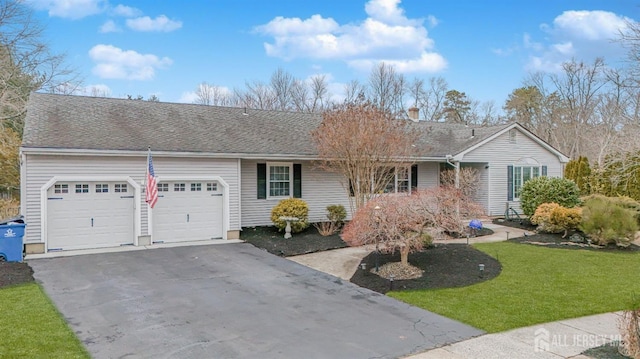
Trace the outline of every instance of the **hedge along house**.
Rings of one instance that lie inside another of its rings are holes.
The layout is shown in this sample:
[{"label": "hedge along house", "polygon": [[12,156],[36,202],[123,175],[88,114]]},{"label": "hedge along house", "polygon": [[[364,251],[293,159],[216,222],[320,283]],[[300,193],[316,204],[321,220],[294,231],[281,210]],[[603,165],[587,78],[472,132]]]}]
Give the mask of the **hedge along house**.
[{"label": "hedge along house", "polygon": [[[339,175],[317,169],[314,165],[317,155],[310,133],[322,120],[321,115],[315,114],[102,98],[32,93],[28,103],[21,154],[21,209],[27,223],[25,245],[28,253],[173,242],[238,238],[243,227],[270,225],[270,211],[282,198],[297,197],[304,199],[309,205],[309,221],[324,221],[327,205],[341,204],[349,209],[349,193]],[[480,175],[480,188],[476,200],[484,206],[489,215],[503,214],[507,200],[517,206],[519,190],[525,180],[540,175],[561,176],[566,157],[518,124],[486,127],[420,122],[414,119],[423,136],[417,146],[421,153],[408,173],[399,173],[387,188],[389,192],[405,192],[438,185],[441,168],[474,167]],[[144,182],[148,147],[151,147],[160,196],[156,205],[151,211],[144,201]]]}]

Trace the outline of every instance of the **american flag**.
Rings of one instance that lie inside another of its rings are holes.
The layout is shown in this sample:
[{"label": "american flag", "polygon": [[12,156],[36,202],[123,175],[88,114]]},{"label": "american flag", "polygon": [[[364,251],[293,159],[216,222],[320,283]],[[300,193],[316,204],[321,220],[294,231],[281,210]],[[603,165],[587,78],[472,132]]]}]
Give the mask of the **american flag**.
[{"label": "american flag", "polygon": [[153,208],[158,200],[158,193],[156,180],[152,160],[151,152],[149,149],[148,156],[148,161],[146,180],[146,184],[145,193],[146,191],[145,202],[151,207],[149,208]]}]

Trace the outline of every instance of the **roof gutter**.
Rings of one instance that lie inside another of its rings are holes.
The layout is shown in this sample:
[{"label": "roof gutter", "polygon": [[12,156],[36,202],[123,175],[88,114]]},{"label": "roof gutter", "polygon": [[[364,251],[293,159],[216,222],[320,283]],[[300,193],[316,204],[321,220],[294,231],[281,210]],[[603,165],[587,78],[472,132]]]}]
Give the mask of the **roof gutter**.
[{"label": "roof gutter", "polygon": [[[153,155],[159,157],[190,158],[200,158],[247,159],[262,159],[285,160],[315,160],[319,158],[315,155],[279,154],[230,153],[200,152],[154,151],[152,148]],[[134,157],[147,156],[148,150],[107,150],[85,149],[38,148],[30,147],[21,147],[20,151],[25,154],[48,155],[93,156],[91,155],[128,157]]]}]

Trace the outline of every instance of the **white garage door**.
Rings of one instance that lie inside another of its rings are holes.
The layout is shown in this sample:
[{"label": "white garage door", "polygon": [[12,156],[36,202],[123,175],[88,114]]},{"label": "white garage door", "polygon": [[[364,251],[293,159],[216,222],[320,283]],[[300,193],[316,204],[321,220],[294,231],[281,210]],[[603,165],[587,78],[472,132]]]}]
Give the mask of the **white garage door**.
[{"label": "white garage door", "polygon": [[152,236],[154,242],[178,242],[217,239],[223,238],[223,193],[220,183],[213,181],[172,181],[170,182],[159,182],[158,187],[159,199],[152,211],[153,221],[153,232]]},{"label": "white garage door", "polygon": [[107,247],[134,244],[134,190],[127,182],[60,182],[55,184],[48,190],[47,203],[47,244],[48,250],[66,250]]}]

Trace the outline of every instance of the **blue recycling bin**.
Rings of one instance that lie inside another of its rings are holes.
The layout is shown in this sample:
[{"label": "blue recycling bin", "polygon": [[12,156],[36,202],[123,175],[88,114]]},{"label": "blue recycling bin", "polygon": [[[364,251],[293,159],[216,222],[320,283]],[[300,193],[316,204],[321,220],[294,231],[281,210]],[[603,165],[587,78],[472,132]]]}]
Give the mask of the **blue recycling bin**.
[{"label": "blue recycling bin", "polygon": [[10,222],[9,223],[0,225],[0,257],[6,261],[11,262],[23,262],[23,237],[26,224]]}]

